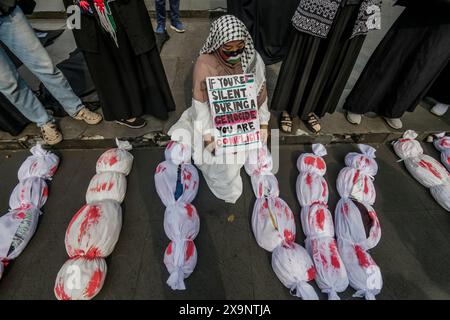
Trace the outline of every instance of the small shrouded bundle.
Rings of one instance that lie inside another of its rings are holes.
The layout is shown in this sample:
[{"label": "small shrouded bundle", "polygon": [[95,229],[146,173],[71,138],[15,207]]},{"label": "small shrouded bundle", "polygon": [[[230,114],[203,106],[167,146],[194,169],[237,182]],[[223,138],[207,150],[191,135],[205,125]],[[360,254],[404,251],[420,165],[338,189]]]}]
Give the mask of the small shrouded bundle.
[{"label": "small shrouded bundle", "polygon": [[194,241],[200,230],[200,219],[196,209],[191,203],[195,198],[197,194],[199,186],[199,177],[197,169],[190,162],[190,147],[171,140],[165,151],[166,160],[158,165],[155,172],[155,185],[158,194],[166,208],[164,216],[164,229],[167,237],[171,240],[166,249],[164,255],[164,263],[170,275],[166,283],[174,290],[186,290],[184,280],[190,276],[194,270],[197,263],[197,250],[193,241]]},{"label": "small shrouded bundle", "polygon": [[315,271],[313,263],[303,247],[295,243],[296,231],[294,216],[291,209],[285,201],[279,197],[279,185],[277,179],[272,173],[272,157],[266,146],[261,148],[250,153],[245,166],[246,172],[250,175],[253,189],[257,199],[256,198],[252,216],[252,229],[256,240],[259,246],[272,253],[272,266],[278,278],[286,287],[290,289],[292,294],[307,300],[314,300],[318,299],[317,294],[308,282],[313,280],[315,275]]},{"label": "small shrouded bundle", "polygon": [[103,286],[105,280],[107,269],[107,264],[103,258],[96,258],[76,257],[66,261],[58,273],[54,290],[56,297],[60,300],[89,300],[96,296]]},{"label": "small shrouded bundle", "polygon": [[50,180],[56,173],[59,163],[59,158],[52,153],[43,149],[41,145],[37,145],[30,149],[32,155],[26,159],[19,169],[18,174],[19,182],[12,192],[9,202],[10,211],[0,218],[0,279],[5,266],[12,260],[17,258],[23,251],[33,236],[36,230],[39,218],[42,213],[41,209],[46,203],[48,196],[48,187],[45,180]]},{"label": "small shrouded bundle", "polygon": [[302,207],[301,216],[302,227],[306,236],[305,245],[308,252],[312,257],[316,270],[316,275],[315,280],[322,292],[328,294],[329,300],[339,300],[337,293],[345,291],[349,283],[346,270],[338,251],[334,237],[334,226],[332,216],[327,206],[328,198],[328,188],[327,183],[323,176],[326,174],[326,165],[323,158],[327,153],[325,147],[320,144],[313,144],[313,153],[306,153],[301,155],[297,162],[297,167],[300,172],[296,185],[297,195],[299,202]]},{"label": "small shrouded bundle", "polygon": [[[357,291],[353,297],[364,297],[368,300],[372,300],[381,291],[383,283],[380,269],[367,251],[375,247],[381,239],[381,229],[377,214],[372,206],[376,199],[376,192],[373,183],[374,177],[378,171],[378,166],[375,160],[375,149],[365,145],[358,145],[362,153],[349,153],[345,159],[346,167],[341,170],[337,180],[337,189],[341,198],[337,205],[335,212],[335,227],[339,252],[347,270],[350,285]],[[368,237],[366,234],[363,217],[371,221],[371,225]]]},{"label": "small shrouded bundle", "polygon": [[444,133],[436,134],[436,139],[434,140],[434,144],[435,148],[441,152],[441,160],[443,164],[444,164],[448,171],[450,171],[450,136],[446,136],[444,131]]},{"label": "small shrouded bundle", "polygon": [[392,144],[395,152],[401,159],[412,176],[424,186],[429,189],[434,198],[445,210],[450,211],[450,174],[442,164],[433,158],[423,153],[424,152],[420,144],[416,139],[418,135],[413,131],[409,130],[404,133],[403,137]]},{"label": "small shrouded bundle", "polygon": [[312,261],[306,250],[295,242],[294,242],[287,246],[279,246],[273,251],[272,258],[272,268],[279,279],[286,287],[290,289],[291,293],[296,296],[305,300],[317,300],[318,298],[314,288],[307,282],[314,280],[316,271]]},{"label": "small shrouded bundle", "polygon": [[86,194],[86,204],[73,217],[66,231],[65,240],[65,247],[70,259],[63,265],[57,276],[54,289],[55,296],[60,300],[89,300],[95,297],[101,290],[105,280],[107,269],[105,258],[112,253],[118,241],[122,225],[122,209],[120,205],[124,199],[126,191],[126,180],[125,176],[131,172],[133,161],[133,157],[129,152],[132,148],[129,143],[116,140],[118,148],[108,150],[99,157],[96,167],[97,173],[91,181]]}]

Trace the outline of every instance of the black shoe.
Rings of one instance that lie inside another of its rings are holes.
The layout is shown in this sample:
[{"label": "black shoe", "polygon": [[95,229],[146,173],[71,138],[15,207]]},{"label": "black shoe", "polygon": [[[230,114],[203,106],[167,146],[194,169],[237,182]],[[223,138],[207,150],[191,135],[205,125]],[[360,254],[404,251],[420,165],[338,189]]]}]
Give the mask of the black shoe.
[{"label": "black shoe", "polygon": [[140,118],[136,118],[134,121],[124,120],[116,120],[116,123],[126,126],[133,129],[139,129],[145,127],[147,123],[144,119]]}]

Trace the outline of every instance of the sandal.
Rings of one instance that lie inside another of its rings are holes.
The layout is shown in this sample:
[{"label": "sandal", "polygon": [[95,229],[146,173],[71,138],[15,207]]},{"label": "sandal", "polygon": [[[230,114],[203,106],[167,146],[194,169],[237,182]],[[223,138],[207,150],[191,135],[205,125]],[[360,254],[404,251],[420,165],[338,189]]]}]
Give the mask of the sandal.
[{"label": "sandal", "polygon": [[288,134],[292,133],[292,129],[293,125],[292,117],[286,112],[284,111],[281,116],[280,125],[281,131]]},{"label": "sandal", "polygon": [[316,134],[320,132],[321,130],[321,126],[319,120],[319,119],[314,113],[310,113],[308,116],[308,118],[305,122],[306,125],[309,130]]}]

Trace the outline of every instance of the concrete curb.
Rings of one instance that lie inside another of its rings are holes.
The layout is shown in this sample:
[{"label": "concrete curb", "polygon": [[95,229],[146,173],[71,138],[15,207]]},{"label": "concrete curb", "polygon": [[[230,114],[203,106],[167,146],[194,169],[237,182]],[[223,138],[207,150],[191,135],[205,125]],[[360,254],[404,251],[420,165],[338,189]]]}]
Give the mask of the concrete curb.
[{"label": "concrete curb", "polygon": [[[403,135],[403,131],[396,133],[389,132],[383,133],[351,134],[338,134],[308,135],[299,136],[289,135],[280,135],[280,145],[303,145],[315,143],[329,144],[346,143],[352,144],[356,143],[379,144],[391,143],[393,141],[398,139]],[[66,140],[54,147],[49,147],[52,149],[73,150],[94,149],[105,149],[115,145],[115,139],[111,138],[99,139],[76,139]],[[134,148],[160,148],[165,147],[170,139],[167,135],[160,132],[156,132],[139,137],[122,137],[121,139],[130,141]],[[28,149],[41,140],[38,136],[25,136],[20,139],[14,140],[0,140],[0,150],[23,150]],[[425,141],[429,136],[443,131],[433,131],[417,131],[419,141]]]}]

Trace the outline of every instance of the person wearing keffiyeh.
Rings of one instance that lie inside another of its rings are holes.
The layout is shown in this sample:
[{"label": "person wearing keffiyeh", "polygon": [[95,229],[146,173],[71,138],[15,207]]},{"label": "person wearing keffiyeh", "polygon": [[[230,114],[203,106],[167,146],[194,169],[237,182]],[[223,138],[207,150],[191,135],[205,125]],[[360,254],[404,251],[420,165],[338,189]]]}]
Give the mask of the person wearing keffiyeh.
[{"label": "person wearing keffiyeh", "polygon": [[[206,77],[212,77],[248,73],[255,74],[258,93],[259,118],[263,143],[267,140],[270,113],[268,109],[268,104],[264,62],[254,47],[252,39],[244,24],[233,15],[224,15],[213,22],[207,39],[201,50],[194,69],[193,80],[193,95],[191,107],[186,110],[178,121],[169,131],[172,140],[188,144],[192,147],[194,162],[202,172],[209,187],[215,196],[229,203],[235,203],[242,193],[242,182],[240,171],[244,163],[246,155],[242,152],[226,157],[227,162],[221,163],[218,156],[214,154],[215,144],[213,136],[213,121],[208,100]],[[201,137],[202,141],[197,141],[196,137]]]}]

